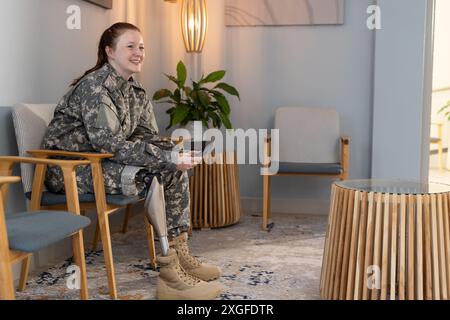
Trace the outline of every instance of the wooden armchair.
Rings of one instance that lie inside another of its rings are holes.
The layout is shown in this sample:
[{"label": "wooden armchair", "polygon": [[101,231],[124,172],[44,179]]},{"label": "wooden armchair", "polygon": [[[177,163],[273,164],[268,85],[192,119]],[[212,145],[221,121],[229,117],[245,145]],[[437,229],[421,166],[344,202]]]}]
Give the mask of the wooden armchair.
[{"label": "wooden armchair", "polygon": [[[298,176],[303,175],[310,176],[333,177],[343,180],[348,179],[349,163],[349,138],[345,136],[340,136],[339,116],[335,109],[317,108],[283,107],[277,109],[275,117],[275,129],[279,129],[279,142],[278,159],[273,160],[272,139],[270,135],[265,141],[264,154],[265,162],[263,166],[267,173],[263,175],[263,211],[262,230],[269,230],[273,227],[273,223],[269,224],[270,210],[271,176]],[[269,169],[275,163],[276,172]]]},{"label": "wooden armchair", "polygon": [[[31,254],[67,237],[71,236],[75,263],[80,268],[80,299],[88,299],[88,291],[82,229],[90,224],[90,220],[80,215],[80,208],[77,190],[75,172],[77,166],[88,165],[90,161],[37,159],[18,157],[0,157],[0,186],[1,190],[0,203],[0,299],[14,299],[14,292],[11,265],[23,261],[20,283],[21,289],[25,286]],[[18,162],[23,163],[31,163],[36,165],[36,176],[40,174],[47,165],[57,165],[61,167],[63,172],[66,191],[66,207],[69,212],[61,211],[40,211],[39,201],[42,193],[39,189],[39,179],[34,179],[35,192],[33,193],[29,213],[15,214],[5,220],[4,211],[8,190],[7,183],[20,181],[19,177],[11,177],[13,165]]]},{"label": "wooden armchair", "polygon": [[[110,297],[114,299],[118,297],[115,277],[109,220],[109,215],[122,208],[126,210],[123,229],[125,233],[132,206],[143,200],[137,196],[129,197],[122,195],[106,195],[104,186],[101,162],[103,159],[112,157],[112,154],[70,152],[49,150],[37,150],[40,146],[49,123],[53,116],[55,105],[28,105],[20,104],[13,107],[13,118],[19,152],[21,156],[31,155],[40,159],[46,159],[56,156],[63,156],[84,159],[85,163],[91,167],[94,189],[94,194],[82,194],[78,195],[80,202],[78,210],[81,214],[85,214],[86,210],[96,209],[98,218],[97,230],[99,230],[103,249],[107,273]],[[65,198],[73,196],[68,194],[56,194],[44,190],[44,181],[46,169],[46,165],[38,166],[34,169],[30,166],[22,165],[22,181],[26,195],[31,201],[30,208],[34,209],[59,210],[66,208],[66,202],[73,202]],[[156,269],[156,259],[153,228],[144,214],[145,226],[149,248],[150,264]],[[23,263],[19,289],[23,290],[25,286],[30,260],[29,256]],[[98,232],[95,233],[94,246],[98,237]]]}]

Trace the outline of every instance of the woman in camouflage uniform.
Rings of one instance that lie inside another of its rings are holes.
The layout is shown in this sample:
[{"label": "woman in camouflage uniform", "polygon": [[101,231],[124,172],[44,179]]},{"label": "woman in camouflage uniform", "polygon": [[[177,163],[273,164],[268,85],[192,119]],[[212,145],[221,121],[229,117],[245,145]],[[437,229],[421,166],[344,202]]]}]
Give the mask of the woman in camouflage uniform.
[{"label": "woman in camouflage uniform", "polygon": [[[71,87],[58,104],[43,142],[43,148],[68,151],[113,153],[114,157],[103,161],[103,172],[106,192],[110,194],[145,195],[149,186],[145,184],[145,177],[154,174],[160,175],[163,183],[169,240],[172,248],[168,256],[158,258],[161,269],[157,290],[157,297],[174,299],[183,298],[194,299],[199,298],[206,299],[216,297],[220,291],[217,285],[208,281],[220,277],[220,268],[203,263],[190,255],[187,245],[187,233],[190,221],[189,202],[189,185],[186,170],[192,168],[192,164],[176,164],[171,162],[170,153],[173,144],[160,138],[151,102],[142,85],[133,79],[133,75],[140,72],[145,55],[143,40],[140,31],[136,26],[126,23],[117,23],[106,30],[100,39],[97,65],[73,82]],[[53,192],[64,192],[63,174],[58,167],[48,167],[46,178],[46,187]],[[93,185],[90,167],[86,166],[77,169],[77,185],[80,193],[93,193]]]}]

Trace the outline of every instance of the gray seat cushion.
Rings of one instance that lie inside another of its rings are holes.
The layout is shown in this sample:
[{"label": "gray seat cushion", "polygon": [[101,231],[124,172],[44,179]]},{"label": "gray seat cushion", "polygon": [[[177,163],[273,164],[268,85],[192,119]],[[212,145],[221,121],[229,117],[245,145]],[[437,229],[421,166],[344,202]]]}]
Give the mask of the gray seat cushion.
[{"label": "gray seat cushion", "polygon": [[10,215],[6,219],[8,234],[9,245],[10,249],[23,252],[35,252],[41,249],[61,240],[86,227],[90,224],[90,219],[86,217],[73,214],[63,211],[41,211],[33,213],[28,212]]},{"label": "gray seat cushion", "polygon": [[279,162],[279,169],[278,173],[300,173],[323,174],[335,174],[337,175],[342,173],[343,169],[340,163],[301,163],[283,162]]},{"label": "gray seat cushion", "polygon": [[[142,199],[138,196],[127,196],[121,194],[117,195],[107,195],[106,198],[107,203],[112,205],[123,206],[135,203]],[[43,192],[41,201],[41,205],[45,206],[50,205],[57,205],[66,203],[66,198],[65,194],[54,193],[50,192]],[[95,198],[94,194],[79,194],[79,199],[80,203],[86,203],[95,202]],[[31,199],[31,191],[25,194],[28,199]]]}]

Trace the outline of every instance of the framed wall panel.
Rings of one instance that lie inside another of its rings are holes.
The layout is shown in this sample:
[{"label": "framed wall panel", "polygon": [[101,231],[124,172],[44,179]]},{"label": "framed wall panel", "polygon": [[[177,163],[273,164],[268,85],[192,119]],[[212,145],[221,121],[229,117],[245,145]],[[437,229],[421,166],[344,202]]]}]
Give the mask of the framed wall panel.
[{"label": "framed wall panel", "polygon": [[113,5],[113,0],[84,0],[86,1],[97,5],[107,9],[112,9]]},{"label": "framed wall panel", "polygon": [[292,25],[331,25],[344,24],[344,0],[225,0],[225,22],[227,26],[259,26]]}]

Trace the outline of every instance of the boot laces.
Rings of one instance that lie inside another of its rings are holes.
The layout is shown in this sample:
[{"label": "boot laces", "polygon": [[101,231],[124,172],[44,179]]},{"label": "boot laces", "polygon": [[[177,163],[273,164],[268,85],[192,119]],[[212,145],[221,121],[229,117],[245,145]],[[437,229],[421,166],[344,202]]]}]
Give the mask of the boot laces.
[{"label": "boot laces", "polygon": [[178,243],[177,249],[181,254],[184,257],[182,258],[192,266],[190,267],[200,267],[202,264],[202,262],[197,258],[193,256],[189,253],[189,249],[186,242],[180,242],[182,243]]},{"label": "boot laces", "polygon": [[201,280],[194,277],[189,274],[178,264],[177,264],[175,268],[177,272],[177,273],[180,277],[181,280],[188,285],[193,286],[194,286],[201,282]]}]

